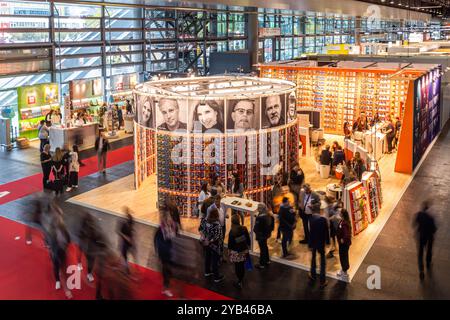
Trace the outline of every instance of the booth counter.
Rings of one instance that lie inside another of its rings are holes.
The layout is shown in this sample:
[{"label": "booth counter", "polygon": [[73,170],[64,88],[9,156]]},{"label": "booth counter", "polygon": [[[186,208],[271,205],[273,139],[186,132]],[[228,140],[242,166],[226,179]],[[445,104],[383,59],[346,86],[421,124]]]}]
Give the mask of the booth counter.
[{"label": "booth counter", "polygon": [[93,148],[95,145],[96,138],[98,134],[98,123],[90,123],[80,126],[76,126],[68,128],[64,128],[59,126],[54,126],[50,127],[50,141],[51,151],[53,151],[58,147],[65,150],[71,150],[74,144],[78,145],[79,150],[83,150]]}]

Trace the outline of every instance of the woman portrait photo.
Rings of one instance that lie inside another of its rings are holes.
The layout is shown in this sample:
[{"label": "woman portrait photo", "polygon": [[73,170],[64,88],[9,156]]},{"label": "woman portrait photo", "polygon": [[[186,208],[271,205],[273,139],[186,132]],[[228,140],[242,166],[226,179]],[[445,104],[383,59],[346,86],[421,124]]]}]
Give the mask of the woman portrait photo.
[{"label": "woman portrait photo", "polygon": [[191,101],[190,116],[191,121],[190,124],[190,132],[199,132],[206,133],[204,132],[217,133],[217,132],[224,133],[224,118],[223,113],[224,105],[224,101],[208,100],[203,101]]},{"label": "woman portrait photo", "polygon": [[146,127],[150,128],[154,128],[154,122],[155,106],[153,98],[149,96],[141,96],[137,98],[139,99],[138,109],[138,123],[143,126]]}]

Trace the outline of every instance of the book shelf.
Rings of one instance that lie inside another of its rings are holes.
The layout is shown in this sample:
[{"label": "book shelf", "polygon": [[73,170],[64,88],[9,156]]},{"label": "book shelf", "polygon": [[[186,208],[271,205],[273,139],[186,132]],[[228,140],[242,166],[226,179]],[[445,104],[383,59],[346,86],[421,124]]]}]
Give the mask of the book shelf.
[{"label": "book shelf", "polygon": [[382,205],[382,199],[381,182],[376,172],[364,172],[362,178],[362,183],[364,187],[367,192],[367,203],[368,219],[370,223],[374,222],[380,212]]},{"label": "book shelf", "polygon": [[368,194],[366,189],[361,182],[354,182],[345,187],[344,204],[349,213],[352,227],[352,235],[355,236],[360,233],[367,228],[369,222],[369,218],[368,203],[369,199]]},{"label": "book shelf", "polygon": [[135,187],[138,188],[140,187],[146,178],[150,176],[156,172],[156,150],[155,131],[145,128],[141,126],[134,122],[135,162]]},{"label": "book shelf", "polygon": [[354,123],[361,112],[365,112],[370,120],[378,111],[381,120],[386,119],[388,115],[403,117],[408,87],[408,78],[390,79],[399,70],[395,69],[370,69],[323,67],[311,67],[270,64],[260,65],[260,77],[284,79],[294,81],[297,85],[297,111],[318,111],[322,113],[320,124],[324,129],[325,133],[336,134],[342,134],[344,122]]}]

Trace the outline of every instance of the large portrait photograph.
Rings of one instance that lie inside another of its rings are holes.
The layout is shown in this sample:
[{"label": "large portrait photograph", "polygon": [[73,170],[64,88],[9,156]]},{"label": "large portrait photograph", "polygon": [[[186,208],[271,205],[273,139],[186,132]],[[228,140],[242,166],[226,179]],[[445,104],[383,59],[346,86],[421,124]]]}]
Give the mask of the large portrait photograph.
[{"label": "large portrait photograph", "polygon": [[297,116],[296,99],[295,92],[293,92],[289,94],[286,94],[286,99],[287,103],[286,114],[287,123],[289,123],[293,122],[297,120]]},{"label": "large portrait photograph", "polygon": [[263,129],[276,127],[284,125],[286,123],[285,118],[285,94],[280,95],[275,95],[262,98],[261,123],[261,128]]},{"label": "large portrait photograph", "polygon": [[153,97],[142,95],[140,96],[135,96],[137,105],[137,113],[136,111],[137,122],[142,126],[149,128],[155,128],[155,102]]},{"label": "large portrait photograph", "polygon": [[190,132],[201,133],[224,133],[224,107],[225,103],[224,100],[189,100],[189,123],[188,127]]},{"label": "large portrait photograph", "polygon": [[187,132],[187,125],[188,111],[186,106],[187,102],[183,100],[179,100],[167,98],[160,98],[157,104],[156,109],[156,125],[158,130],[168,131]]},{"label": "large portrait photograph", "polygon": [[259,98],[255,99],[242,98],[244,99],[235,99],[227,100],[227,131],[240,132],[251,131],[260,129],[260,107],[261,103]]}]

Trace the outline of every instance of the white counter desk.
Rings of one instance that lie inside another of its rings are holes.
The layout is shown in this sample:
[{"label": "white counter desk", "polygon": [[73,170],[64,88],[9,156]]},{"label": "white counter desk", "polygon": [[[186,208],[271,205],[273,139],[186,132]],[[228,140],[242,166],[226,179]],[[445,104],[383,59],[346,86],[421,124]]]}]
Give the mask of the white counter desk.
[{"label": "white counter desk", "polygon": [[227,196],[221,199],[221,205],[225,208],[225,212],[228,208],[243,212],[250,212],[250,230],[249,230],[251,241],[251,251],[253,251],[254,246],[253,242],[254,242],[253,230],[255,221],[255,216],[258,210],[258,206],[260,203],[252,200],[238,197]]},{"label": "white counter desk", "polygon": [[77,143],[79,150],[83,150],[92,148],[95,146],[95,142],[98,135],[98,123],[90,123],[80,126],[76,126],[68,128],[63,128],[59,126],[54,126],[50,127],[50,135],[49,142],[50,140],[51,151],[54,151],[58,147],[65,150],[71,150],[73,145]]}]

